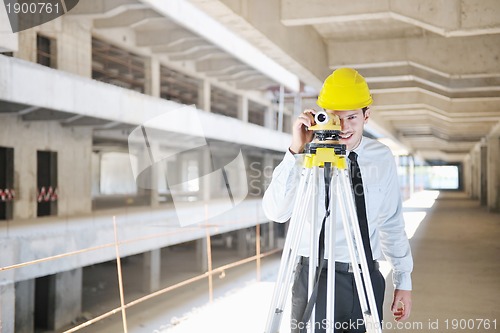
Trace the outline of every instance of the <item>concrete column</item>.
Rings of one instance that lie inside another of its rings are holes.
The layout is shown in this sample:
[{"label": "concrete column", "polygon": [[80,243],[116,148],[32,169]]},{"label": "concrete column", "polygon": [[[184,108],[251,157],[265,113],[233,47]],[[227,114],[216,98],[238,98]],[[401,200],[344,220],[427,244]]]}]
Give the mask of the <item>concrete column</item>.
[{"label": "concrete column", "polygon": [[34,309],[35,287],[35,280],[31,279],[31,280],[20,281],[15,284],[15,333],[34,333]]},{"label": "concrete column", "polygon": [[208,256],[207,245],[207,241],[206,237],[196,240],[196,258],[198,270],[203,273],[208,271]]},{"label": "concrete column", "polygon": [[265,114],[264,121],[264,127],[269,128],[274,130],[276,129],[275,120],[275,113],[274,106],[273,108],[272,106],[268,108]]},{"label": "concrete column", "polygon": [[14,56],[17,58],[36,63],[37,59],[36,31],[35,29],[27,29],[17,33],[18,36],[19,48],[17,52],[14,52]]},{"label": "concrete column", "polygon": [[211,112],[211,88],[210,83],[206,80],[204,80],[200,85],[198,92],[198,106],[197,104],[198,109],[208,112]]},{"label": "concrete column", "polygon": [[283,132],[284,118],[284,96],[285,92],[284,85],[280,85],[279,101],[278,108],[278,122],[277,129],[279,132]]},{"label": "concrete column", "polygon": [[[151,168],[151,173],[150,175],[151,179],[151,183],[152,185],[149,194],[150,206],[155,207],[159,206],[160,199],[159,196],[159,181],[160,177],[159,174],[160,172],[164,172],[163,170],[164,166],[159,163],[158,163]],[[159,151],[159,143],[157,142],[150,142],[150,144],[151,148],[157,151]]]},{"label": "concrete column", "polygon": [[[203,154],[200,154],[198,159],[200,175],[207,175],[211,172],[212,168],[212,159],[210,150],[208,148],[203,151]],[[203,177],[200,183],[201,197],[200,199],[207,203],[211,198],[212,185],[210,181],[211,177]]]},{"label": "concrete column", "polygon": [[245,96],[238,96],[238,119],[239,119],[244,122],[248,122],[248,98]]},{"label": "concrete column", "polygon": [[82,306],[82,268],[78,268],[73,270],[63,272],[55,274],[55,283],[54,294],[50,296],[54,297],[54,316],[53,320],[55,330],[58,330],[72,321],[81,314]]},{"label": "concrete column", "polygon": [[143,253],[143,277],[142,290],[147,293],[151,293],[160,289],[161,267],[161,249],[155,249],[150,251]]},{"label": "concrete column", "polygon": [[[158,185],[159,173],[162,166],[156,165],[151,165],[151,160],[147,149],[143,149],[137,158],[138,158],[138,166],[141,170],[146,167],[137,179],[137,191],[138,195],[146,197],[149,204],[154,207],[159,205]],[[149,142],[152,151],[158,151],[159,142],[151,140]]]},{"label": "concrete column", "polygon": [[41,329],[58,330],[72,322],[81,313],[82,291],[82,268],[78,268],[73,270],[62,272],[52,275],[37,278],[35,284],[35,325]]},{"label": "concrete column", "polygon": [[92,78],[92,40],[91,27],[69,17],[63,16],[61,19],[61,28],[58,32],[56,37],[57,51],[57,65],[58,69],[88,78]]},{"label": "concrete column", "polygon": [[413,154],[408,156],[408,160],[409,164],[408,167],[409,175],[408,173],[409,181],[409,195],[410,197],[414,194],[415,190],[415,163]]},{"label": "concrete column", "polygon": [[268,226],[268,248],[270,249],[274,249],[275,247],[275,223],[271,221],[267,224]]},{"label": "concrete column", "polygon": [[145,94],[155,97],[160,97],[160,65],[159,60],[155,57],[148,59],[145,63]]},{"label": "concrete column", "polygon": [[15,290],[14,283],[7,283],[0,286],[0,332],[5,333],[14,333],[15,309]]},{"label": "concrete column", "polygon": [[487,173],[488,183],[487,204],[488,210],[496,212],[500,212],[500,144],[500,134],[491,135],[487,140]]},{"label": "concrete column", "polygon": [[479,197],[480,183],[480,176],[479,178],[480,170],[480,161],[479,148],[475,147],[471,154],[472,158],[471,162],[472,168],[471,172],[472,192],[471,190],[472,195],[471,198],[474,199],[478,199]]},{"label": "concrete column", "polygon": [[480,186],[479,193],[479,199],[480,203],[482,206],[486,206],[487,202],[488,188],[487,170],[488,162],[487,151],[487,147],[485,146],[481,146],[480,149],[480,162],[479,167],[480,165],[479,178],[480,179],[479,186]]},{"label": "concrete column", "polygon": [[237,248],[238,256],[243,257],[247,257],[249,256],[248,243],[247,237],[248,231],[246,228],[245,229],[241,229],[237,231]]},{"label": "concrete column", "polygon": [[271,154],[265,154],[263,158],[262,166],[261,170],[262,172],[261,185],[262,183],[261,190],[262,190],[261,195],[263,196],[265,191],[268,187],[271,182],[272,178],[272,174],[274,170],[274,160]]},{"label": "concrete column", "polygon": [[467,155],[463,162],[463,178],[464,192],[468,195],[466,196],[471,197],[471,162],[470,155]]}]

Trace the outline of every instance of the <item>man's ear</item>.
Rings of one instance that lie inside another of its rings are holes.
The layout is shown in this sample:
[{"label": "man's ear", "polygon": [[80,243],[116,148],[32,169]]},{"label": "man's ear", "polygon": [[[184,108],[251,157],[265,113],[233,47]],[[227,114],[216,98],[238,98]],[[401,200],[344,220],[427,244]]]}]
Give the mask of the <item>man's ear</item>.
[{"label": "man's ear", "polygon": [[371,109],[368,107],[364,113],[364,123],[366,124],[371,114]]}]

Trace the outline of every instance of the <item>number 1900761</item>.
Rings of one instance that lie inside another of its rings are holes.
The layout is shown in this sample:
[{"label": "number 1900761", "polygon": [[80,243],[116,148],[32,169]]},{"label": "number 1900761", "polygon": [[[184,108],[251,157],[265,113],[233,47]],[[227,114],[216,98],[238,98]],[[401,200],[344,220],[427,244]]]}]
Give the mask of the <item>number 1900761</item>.
[{"label": "number 1900761", "polygon": [[447,319],[444,321],[446,329],[459,330],[478,330],[482,331],[491,329],[496,331],[497,327],[497,323],[496,319],[492,320],[488,319]]},{"label": "number 1900761", "polygon": [[58,2],[54,4],[49,2],[32,2],[28,3],[24,2],[25,3],[7,3],[6,5],[7,13],[10,14],[12,13],[17,14],[45,14],[60,13],[60,6]]}]

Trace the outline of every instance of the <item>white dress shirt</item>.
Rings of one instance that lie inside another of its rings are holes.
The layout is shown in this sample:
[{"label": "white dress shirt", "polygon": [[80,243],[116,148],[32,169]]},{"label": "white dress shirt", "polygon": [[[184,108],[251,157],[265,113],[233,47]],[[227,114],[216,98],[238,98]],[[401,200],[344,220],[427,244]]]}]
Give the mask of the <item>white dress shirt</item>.
[{"label": "white dress shirt", "polygon": [[[377,141],[363,136],[360,145],[354,150],[357,154],[362,176],[371,246],[374,260],[386,259],[393,266],[393,279],[395,288],[403,290],[411,290],[411,273],[413,266],[411,251],[406,233],[402,212],[401,198],[396,167],[393,155],[388,147]],[[268,219],[278,222],[286,222],[291,217],[295,202],[296,195],[302,169],[303,154],[293,155],[287,151],[283,160],[274,170],[271,182],[263,197],[263,209]],[[336,209],[336,238],[335,261],[344,262],[350,262],[346,238],[339,209]],[[322,222],[325,213],[323,169],[320,169],[318,195],[318,219]],[[309,256],[309,249],[310,219],[304,226],[298,251],[301,256]],[[327,237],[330,226],[328,219],[325,228],[325,259],[328,259],[329,242]],[[322,224],[318,223],[318,235]]]}]

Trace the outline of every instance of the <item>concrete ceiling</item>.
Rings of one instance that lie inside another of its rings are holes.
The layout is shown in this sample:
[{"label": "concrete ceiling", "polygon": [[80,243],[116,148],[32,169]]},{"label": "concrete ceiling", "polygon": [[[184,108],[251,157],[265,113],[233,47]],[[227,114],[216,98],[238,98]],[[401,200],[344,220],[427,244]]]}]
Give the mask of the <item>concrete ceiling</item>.
[{"label": "concrete ceiling", "polygon": [[356,68],[365,76],[374,95],[373,120],[387,135],[405,144],[409,150],[425,159],[459,163],[500,121],[500,1],[492,0],[299,0],[189,0],[196,6],[260,49],[271,58],[299,76],[304,83],[316,89],[320,88],[322,80],[335,68],[349,66]]},{"label": "concrete ceiling", "polygon": [[[268,66],[259,67],[262,61],[255,65],[238,57],[238,52],[231,53],[209,40],[198,31],[194,29],[184,20],[176,15],[185,15],[185,10],[179,10],[179,6],[171,6],[160,1],[120,0],[87,0],[79,3],[67,16],[92,25],[94,35],[125,49],[145,55],[155,55],[185,71],[195,73],[205,77],[213,78],[217,82],[235,89],[246,90],[262,90],[282,84],[287,85],[292,89],[298,89],[299,83],[298,78],[290,72],[280,68],[281,72],[277,75],[265,70]],[[277,62],[272,62],[271,66],[280,66]],[[239,79],[243,74],[245,79]]]},{"label": "concrete ceiling", "polygon": [[[459,162],[494,129],[499,129],[500,116],[500,1],[495,0],[216,0],[93,0],[80,2],[69,14],[75,18],[91,22],[94,34],[135,52],[156,55],[186,71],[190,71],[236,90],[274,90],[281,84],[293,91],[304,87],[302,107],[314,106],[315,96],[325,78],[333,69],[343,66],[355,67],[367,80],[375,100],[369,129],[403,144],[412,153],[428,160]],[[204,12],[226,30],[221,29],[200,16],[198,12]],[[243,43],[233,38],[230,34],[238,36]]]}]

